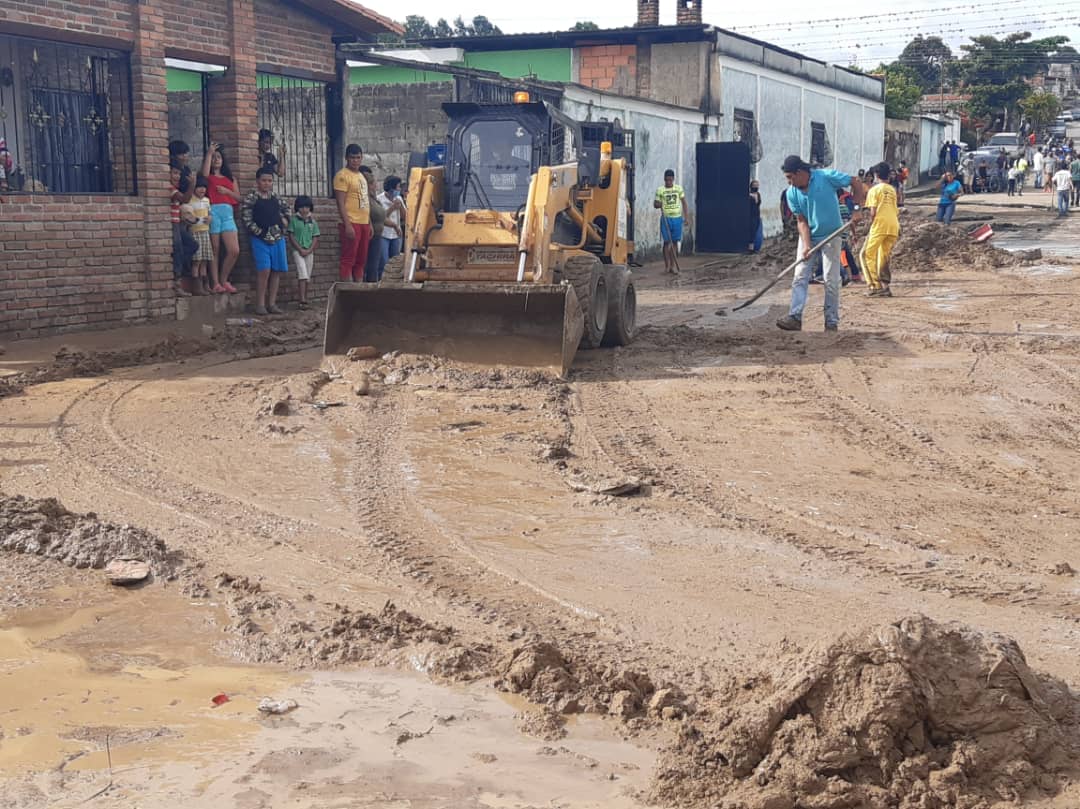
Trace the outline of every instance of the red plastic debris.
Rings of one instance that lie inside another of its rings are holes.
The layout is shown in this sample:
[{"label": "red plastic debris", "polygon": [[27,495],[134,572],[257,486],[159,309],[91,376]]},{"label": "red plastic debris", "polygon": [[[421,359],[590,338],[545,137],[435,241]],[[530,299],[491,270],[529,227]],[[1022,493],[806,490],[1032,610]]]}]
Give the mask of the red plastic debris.
[{"label": "red plastic debris", "polygon": [[211,701],[215,707],[217,707],[228,702],[230,697],[223,693],[219,693],[213,697]]}]

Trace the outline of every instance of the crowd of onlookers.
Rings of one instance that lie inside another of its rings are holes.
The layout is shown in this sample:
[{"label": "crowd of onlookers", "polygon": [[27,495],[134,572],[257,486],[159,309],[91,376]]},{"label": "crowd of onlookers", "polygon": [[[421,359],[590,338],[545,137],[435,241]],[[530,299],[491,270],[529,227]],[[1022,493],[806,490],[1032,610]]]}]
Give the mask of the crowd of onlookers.
[{"label": "crowd of onlookers", "polygon": [[[197,174],[189,167],[190,145],[179,140],[169,143],[173,278],[177,294],[183,296],[237,293],[229,279],[240,252],[239,232],[242,228],[249,240],[255,273],[255,313],[259,315],[282,313],[277,301],[282,278],[289,273],[289,253],[297,274],[297,295],[300,308],[308,308],[316,253],[322,233],[315,215],[314,199],[304,194],[287,201],[274,192],[275,179],[286,177],[286,154],[284,146],[275,153],[272,133],[264,129],[258,133],[260,164],[251,189],[244,194],[220,144],[211,143]],[[363,152],[355,143],[346,148],[345,167],[334,176],[333,183],[341,247],[338,280],[376,282],[382,278],[387,262],[402,250],[405,207],[400,177],[386,176],[378,193],[373,169],[363,164]]]}]

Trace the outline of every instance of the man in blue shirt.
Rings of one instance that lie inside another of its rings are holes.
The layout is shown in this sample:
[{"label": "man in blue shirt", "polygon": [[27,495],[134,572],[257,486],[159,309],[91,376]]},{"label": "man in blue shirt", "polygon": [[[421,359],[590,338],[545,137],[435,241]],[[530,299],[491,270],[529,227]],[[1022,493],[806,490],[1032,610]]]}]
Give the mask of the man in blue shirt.
[{"label": "man in blue shirt", "polygon": [[[785,199],[796,219],[799,236],[798,259],[792,282],[792,293],[789,314],[777,321],[777,327],[789,331],[799,331],[802,327],[802,315],[807,301],[809,284],[813,263],[807,261],[809,251],[840,228],[843,224],[837,200],[837,191],[850,186],[855,203],[861,206],[865,198],[866,186],[859,180],[841,172],[824,169],[814,169],[797,155],[790,155],[783,161],[782,169],[789,184]],[[837,331],[839,323],[839,303],[841,280],[840,239],[832,239],[820,251],[824,271],[825,291],[824,316],[826,331]]]}]

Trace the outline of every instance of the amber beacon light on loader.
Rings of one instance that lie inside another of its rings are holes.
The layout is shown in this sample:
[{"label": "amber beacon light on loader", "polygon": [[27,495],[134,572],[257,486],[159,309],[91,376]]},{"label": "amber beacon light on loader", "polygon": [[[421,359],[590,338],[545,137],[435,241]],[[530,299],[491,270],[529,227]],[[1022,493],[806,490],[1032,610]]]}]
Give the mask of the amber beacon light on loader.
[{"label": "amber beacon light on loader", "polygon": [[374,345],[381,351],[427,353],[464,361],[554,368],[565,374],[579,348],[626,345],[634,338],[637,299],[628,263],[633,253],[633,133],[606,122],[576,122],[546,102],[533,102],[519,92],[513,104],[444,103],[449,122],[445,165],[413,167],[409,173],[403,254],[391,262],[380,284],[336,283],[330,292],[324,347],[326,354],[340,354],[357,345]]}]

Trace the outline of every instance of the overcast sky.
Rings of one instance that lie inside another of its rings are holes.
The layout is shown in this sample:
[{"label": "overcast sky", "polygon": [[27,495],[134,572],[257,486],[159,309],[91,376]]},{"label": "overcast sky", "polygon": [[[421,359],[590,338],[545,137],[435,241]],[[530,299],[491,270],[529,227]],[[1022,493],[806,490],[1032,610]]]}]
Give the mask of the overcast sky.
[{"label": "overcast sky", "polygon": [[[762,39],[831,62],[869,67],[893,58],[915,34],[939,35],[954,47],[968,41],[967,37],[988,34],[1000,37],[1015,31],[1029,30],[1037,37],[1060,33],[1070,37],[1080,49],[1080,0],[1039,4],[1005,0],[953,3],[924,0],[898,0],[890,4],[854,4],[847,0],[816,0],[812,3],[777,0],[763,4],[702,1],[705,22]],[[580,20],[590,20],[605,28],[633,25],[636,15],[636,0],[583,3],[579,0],[536,0],[520,2],[501,0],[471,0],[455,5],[442,0],[397,0],[392,5],[383,0],[365,0],[374,10],[402,21],[409,13],[425,16],[433,22],[440,17],[485,15],[507,33],[564,30]],[[661,0],[661,23],[674,23],[676,0]],[[884,13],[872,14],[877,7]]]}]

